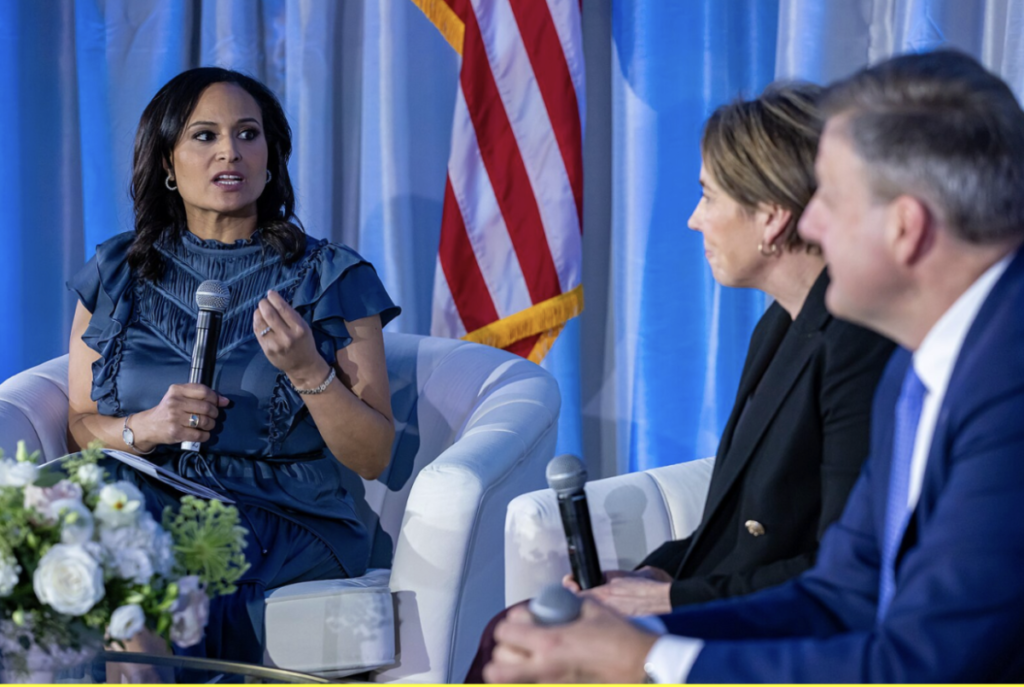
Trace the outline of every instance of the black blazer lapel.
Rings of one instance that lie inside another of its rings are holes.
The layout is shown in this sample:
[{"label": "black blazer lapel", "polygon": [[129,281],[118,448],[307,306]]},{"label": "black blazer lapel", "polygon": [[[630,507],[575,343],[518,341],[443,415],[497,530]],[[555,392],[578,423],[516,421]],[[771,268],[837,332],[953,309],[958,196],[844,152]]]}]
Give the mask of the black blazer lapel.
[{"label": "black blazer lapel", "polygon": [[[794,331],[777,347],[766,348],[769,354],[761,367],[763,374],[754,375],[754,364],[741,381],[741,390],[721,441],[700,527],[695,532],[683,563],[684,566],[708,523],[752,457],[757,446],[781,405],[820,344],[821,330],[831,317],[825,308],[824,296],[828,283],[827,271],[823,271],[811,290],[797,319],[791,326]],[[745,430],[742,434],[735,434],[736,425],[747,397],[760,378],[760,392],[751,399]],[[783,310],[783,319],[789,319]]]},{"label": "black blazer lapel", "polygon": [[752,337],[747,359],[740,380],[734,404],[722,433],[716,456],[716,462],[720,461],[728,451],[743,407],[743,401],[751,394],[773,358],[791,324],[788,314],[777,303],[773,303],[763,317],[763,328],[759,325]]}]

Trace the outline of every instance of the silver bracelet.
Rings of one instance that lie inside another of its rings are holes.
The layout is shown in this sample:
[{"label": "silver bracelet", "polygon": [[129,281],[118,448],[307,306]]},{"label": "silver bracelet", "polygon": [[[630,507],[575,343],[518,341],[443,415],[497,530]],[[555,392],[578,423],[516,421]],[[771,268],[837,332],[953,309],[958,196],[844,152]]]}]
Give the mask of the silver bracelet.
[{"label": "silver bracelet", "polygon": [[309,389],[301,389],[293,386],[294,390],[301,395],[317,395],[323,393],[336,377],[336,370],[334,366],[330,366],[330,372],[324,382],[317,387]]}]

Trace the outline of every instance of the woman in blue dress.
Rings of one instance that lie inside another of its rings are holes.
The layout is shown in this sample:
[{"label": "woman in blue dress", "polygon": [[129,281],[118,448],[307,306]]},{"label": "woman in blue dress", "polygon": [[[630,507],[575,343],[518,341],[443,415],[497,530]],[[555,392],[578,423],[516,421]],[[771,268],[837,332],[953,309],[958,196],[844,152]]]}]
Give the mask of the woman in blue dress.
[{"label": "woman in blue dress", "polygon": [[[387,467],[394,433],[381,327],[398,314],[372,267],[349,248],[307,237],[294,217],[294,195],[287,171],[292,135],[279,102],[264,85],[239,73],[213,68],[188,70],[165,85],[145,109],[136,135],[132,183],[136,231],[118,235],[97,247],[95,256],[68,284],[79,296],[70,343],[69,397],[69,441],[73,450],[98,439],[106,446],[133,453],[234,499],[247,531],[245,555],[250,566],[234,594],[213,599],[204,642],[186,653],[260,663],[264,591],[300,581],[358,576],[367,569],[369,537],[339,479],[345,468],[371,480]],[[199,284],[211,278],[225,283],[231,298],[223,319],[212,387],[187,383],[197,317],[194,295]],[[109,458],[104,465],[112,479],[129,479],[140,487],[154,516],[179,502],[180,493]],[[200,442],[201,451],[181,451],[182,441]]]}]

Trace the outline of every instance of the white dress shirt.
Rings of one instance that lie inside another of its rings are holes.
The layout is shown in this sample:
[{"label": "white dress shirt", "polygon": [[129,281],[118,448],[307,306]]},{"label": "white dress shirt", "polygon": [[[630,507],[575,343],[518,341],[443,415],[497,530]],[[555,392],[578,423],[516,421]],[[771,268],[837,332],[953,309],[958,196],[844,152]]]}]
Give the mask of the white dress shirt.
[{"label": "white dress shirt", "polygon": [[[948,383],[964,340],[978,312],[994,286],[1015,255],[1010,254],[992,266],[968,288],[932,327],[913,356],[914,369],[927,390],[916,434],[912,458],[907,507],[909,513],[914,510],[920,496],[926,464],[938,415]],[[679,636],[665,635],[657,640],[647,655],[645,669],[650,677],[657,683],[673,683],[686,682],[688,675],[704,644],[703,640]],[[656,634],[665,634],[665,625],[656,617],[634,619],[637,625]]]},{"label": "white dress shirt", "polygon": [[995,284],[1008,266],[1012,258],[1013,253],[993,265],[966,290],[932,327],[913,356],[914,369],[927,391],[922,407],[912,456],[910,481],[908,487],[908,512],[912,512],[916,506],[920,495],[927,460],[937,419],[951,374],[963,342],[979,310]]}]

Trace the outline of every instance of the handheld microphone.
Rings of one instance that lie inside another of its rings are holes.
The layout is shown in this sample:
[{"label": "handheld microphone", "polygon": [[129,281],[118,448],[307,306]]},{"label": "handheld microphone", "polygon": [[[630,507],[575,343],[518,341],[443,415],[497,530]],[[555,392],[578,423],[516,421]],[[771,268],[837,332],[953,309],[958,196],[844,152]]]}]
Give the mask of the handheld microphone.
[{"label": "handheld microphone", "polygon": [[580,615],[582,600],[574,594],[560,585],[555,584],[545,587],[539,594],[530,601],[528,607],[536,624],[544,626],[552,626],[565,624],[575,621]]},{"label": "handheld microphone", "polygon": [[603,583],[603,579],[593,534],[584,486],[587,476],[586,468],[580,459],[570,454],[564,454],[553,459],[546,468],[546,478],[549,485],[556,493],[561,518],[568,545],[569,557],[574,577],[581,589],[590,589]]},{"label": "handheld microphone", "polygon": [[[208,280],[201,283],[195,293],[195,298],[199,311],[197,321],[195,342],[191,360],[189,383],[199,383],[208,387],[212,385],[219,337],[223,314],[227,309],[230,298],[229,290],[221,281]],[[199,451],[201,444],[197,442],[183,441],[180,449],[187,451]]]}]

